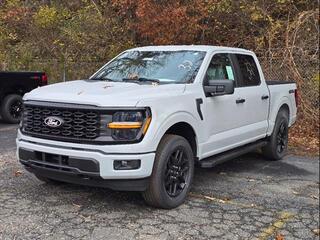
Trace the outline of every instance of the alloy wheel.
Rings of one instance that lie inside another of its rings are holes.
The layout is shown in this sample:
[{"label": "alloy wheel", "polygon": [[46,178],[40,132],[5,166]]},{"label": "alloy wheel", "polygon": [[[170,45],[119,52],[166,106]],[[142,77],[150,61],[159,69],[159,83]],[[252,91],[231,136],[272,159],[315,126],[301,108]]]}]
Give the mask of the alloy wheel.
[{"label": "alloy wheel", "polygon": [[166,167],[164,179],[164,183],[167,194],[171,197],[177,197],[185,188],[188,183],[189,185],[190,174],[190,170],[189,172],[190,166],[189,167],[190,162],[188,160],[187,155],[184,149],[180,147],[176,148],[169,157],[168,160]]},{"label": "alloy wheel", "polygon": [[288,127],[287,127],[285,122],[284,121],[280,124],[277,136],[277,150],[280,154],[281,153],[286,149],[288,141]]},{"label": "alloy wheel", "polygon": [[21,117],[22,111],[22,102],[18,100],[17,100],[13,102],[10,107],[9,111],[11,116],[15,119],[19,119]]}]

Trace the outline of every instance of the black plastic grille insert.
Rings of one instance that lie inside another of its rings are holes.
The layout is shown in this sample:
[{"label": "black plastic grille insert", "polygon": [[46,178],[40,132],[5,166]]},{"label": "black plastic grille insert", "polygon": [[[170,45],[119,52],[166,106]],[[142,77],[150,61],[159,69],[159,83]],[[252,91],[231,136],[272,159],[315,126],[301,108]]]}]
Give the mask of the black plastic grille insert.
[{"label": "black plastic grille insert", "polygon": [[[100,136],[100,116],[99,112],[91,109],[82,109],[64,108],[48,106],[49,107],[44,106],[24,105],[23,117],[22,122],[22,132],[28,135],[37,136],[41,136],[49,138],[60,138],[63,140],[93,140]],[[45,124],[45,119],[48,117],[58,117],[63,120],[62,126],[57,127],[51,127]]]}]

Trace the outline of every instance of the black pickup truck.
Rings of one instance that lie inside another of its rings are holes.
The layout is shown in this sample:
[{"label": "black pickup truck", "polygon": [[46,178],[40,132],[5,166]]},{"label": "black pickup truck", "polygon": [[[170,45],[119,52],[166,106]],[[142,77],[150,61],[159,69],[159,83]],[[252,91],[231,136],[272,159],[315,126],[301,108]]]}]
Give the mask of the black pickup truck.
[{"label": "black pickup truck", "polygon": [[43,72],[0,72],[0,115],[3,121],[10,123],[17,123],[20,121],[22,105],[22,96],[26,93],[32,90],[37,87],[47,85],[48,80],[47,75]]}]

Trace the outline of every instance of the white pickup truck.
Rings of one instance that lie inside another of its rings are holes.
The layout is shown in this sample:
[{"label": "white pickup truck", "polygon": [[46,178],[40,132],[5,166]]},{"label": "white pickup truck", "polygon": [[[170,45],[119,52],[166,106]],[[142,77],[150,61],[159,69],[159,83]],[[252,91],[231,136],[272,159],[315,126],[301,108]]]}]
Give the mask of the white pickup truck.
[{"label": "white pickup truck", "polygon": [[193,180],[194,166],[211,167],[260,147],[268,160],[280,160],[286,152],[288,141],[288,128],[296,121],[297,107],[297,93],[296,84],[283,81],[266,81],[257,58],[253,52],[243,49],[209,46],[151,46],[131,49],[120,54],[105,65],[88,79],[55,84],[38,88],[25,95],[23,115],[17,138],[17,155],[20,162],[39,179],[46,182],[66,182],[129,191],[141,191],[147,203],[158,208],[173,208],[183,203]]}]

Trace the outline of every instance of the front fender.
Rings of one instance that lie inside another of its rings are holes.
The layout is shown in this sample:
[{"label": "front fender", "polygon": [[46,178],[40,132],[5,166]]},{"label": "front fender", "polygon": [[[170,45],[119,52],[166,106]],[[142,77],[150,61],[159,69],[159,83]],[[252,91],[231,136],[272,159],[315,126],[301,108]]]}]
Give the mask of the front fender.
[{"label": "front fender", "polygon": [[[181,112],[176,112],[166,117],[163,121],[158,121],[160,122],[154,135],[153,141],[156,146],[158,146],[162,138],[168,130],[169,128],[178,123],[184,122],[185,123],[189,124],[193,129],[195,133],[199,132],[197,128],[197,122],[198,120],[190,113],[183,111],[179,111]],[[197,135],[196,133],[196,142],[198,142]]]}]

